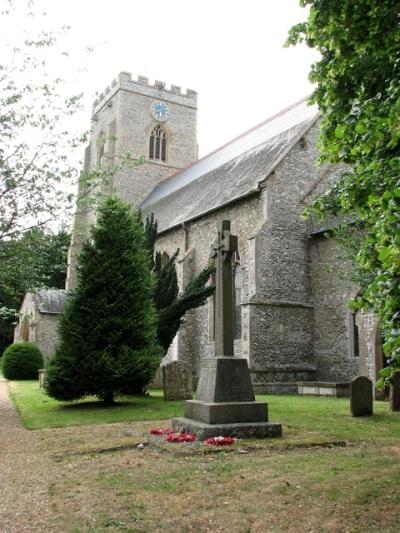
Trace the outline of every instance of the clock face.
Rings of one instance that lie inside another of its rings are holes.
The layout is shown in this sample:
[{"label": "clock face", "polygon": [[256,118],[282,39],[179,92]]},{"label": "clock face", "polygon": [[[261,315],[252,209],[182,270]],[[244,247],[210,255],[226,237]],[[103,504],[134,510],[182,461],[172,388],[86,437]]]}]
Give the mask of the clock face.
[{"label": "clock face", "polygon": [[151,106],[151,111],[153,118],[159,121],[165,121],[168,119],[169,115],[169,108],[167,104],[162,102],[157,101],[159,102],[153,102]]}]

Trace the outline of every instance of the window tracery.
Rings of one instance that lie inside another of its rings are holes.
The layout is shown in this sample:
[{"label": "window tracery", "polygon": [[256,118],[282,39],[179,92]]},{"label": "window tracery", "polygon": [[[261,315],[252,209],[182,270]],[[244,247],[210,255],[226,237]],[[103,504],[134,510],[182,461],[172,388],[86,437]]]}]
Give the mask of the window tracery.
[{"label": "window tracery", "polygon": [[163,128],[159,125],[155,126],[150,134],[149,145],[149,159],[165,162],[166,160],[166,134]]}]

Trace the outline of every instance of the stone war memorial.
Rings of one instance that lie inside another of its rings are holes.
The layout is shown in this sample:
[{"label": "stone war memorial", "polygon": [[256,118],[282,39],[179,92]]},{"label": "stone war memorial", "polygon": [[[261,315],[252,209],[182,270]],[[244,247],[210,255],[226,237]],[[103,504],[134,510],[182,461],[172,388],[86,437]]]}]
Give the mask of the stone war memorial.
[{"label": "stone war memorial", "polygon": [[232,260],[234,253],[238,251],[237,237],[230,233],[230,221],[224,220],[218,224],[217,238],[211,249],[210,259],[215,265],[216,292],[215,297],[215,355],[202,360],[196,398],[185,402],[184,417],[172,419],[172,426],[175,430],[195,434],[200,438],[223,436],[232,436],[242,438],[254,438],[279,437],[283,434],[281,424],[268,422],[268,404],[256,401],[246,358],[234,357],[234,317],[233,268]]}]

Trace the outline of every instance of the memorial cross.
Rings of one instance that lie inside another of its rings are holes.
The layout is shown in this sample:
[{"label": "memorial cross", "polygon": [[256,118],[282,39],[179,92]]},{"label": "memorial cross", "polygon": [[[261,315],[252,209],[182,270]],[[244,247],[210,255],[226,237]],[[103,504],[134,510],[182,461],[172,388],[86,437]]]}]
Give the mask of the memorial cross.
[{"label": "memorial cross", "polygon": [[231,235],[230,230],[230,221],[225,220],[218,223],[218,230],[217,239],[211,247],[211,252],[210,257],[214,262],[216,270],[215,277],[215,308],[214,312],[215,320],[215,356],[225,356],[232,357],[234,354],[234,299],[233,276],[233,267],[232,260],[234,253],[238,251],[238,242],[236,236]]}]

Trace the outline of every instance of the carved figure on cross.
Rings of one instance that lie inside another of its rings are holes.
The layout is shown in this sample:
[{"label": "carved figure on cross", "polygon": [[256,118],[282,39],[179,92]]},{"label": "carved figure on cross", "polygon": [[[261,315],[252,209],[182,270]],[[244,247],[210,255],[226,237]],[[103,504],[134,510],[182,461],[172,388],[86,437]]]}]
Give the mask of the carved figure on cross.
[{"label": "carved figure on cross", "polygon": [[230,228],[230,221],[224,220],[218,223],[218,231],[216,240],[211,247],[210,259],[213,261],[216,269],[215,278],[216,289],[215,290],[215,356],[227,356],[232,357],[234,354],[234,298],[233,275],[233,265],[232,263],[234,254],[238,252],[238,243],[237,236],[231,235]]}]

